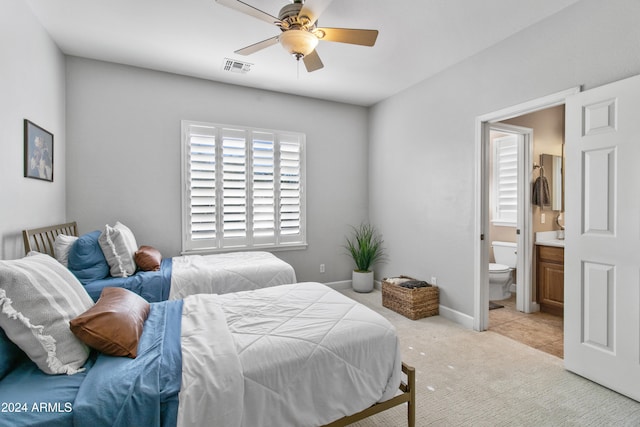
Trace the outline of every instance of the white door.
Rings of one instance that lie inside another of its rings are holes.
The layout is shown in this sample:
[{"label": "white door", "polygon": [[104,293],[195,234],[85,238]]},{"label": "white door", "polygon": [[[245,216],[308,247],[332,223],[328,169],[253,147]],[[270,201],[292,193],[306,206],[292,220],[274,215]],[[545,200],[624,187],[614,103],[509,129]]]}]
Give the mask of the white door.
[{"label": "white door", "polygon": [[640,400],[640,202],[639,191],[640,185],[640,75],[568,97],[566,107],[566,188],[565,305],[565,320],[564,361],[567,369],[636,400]]}]

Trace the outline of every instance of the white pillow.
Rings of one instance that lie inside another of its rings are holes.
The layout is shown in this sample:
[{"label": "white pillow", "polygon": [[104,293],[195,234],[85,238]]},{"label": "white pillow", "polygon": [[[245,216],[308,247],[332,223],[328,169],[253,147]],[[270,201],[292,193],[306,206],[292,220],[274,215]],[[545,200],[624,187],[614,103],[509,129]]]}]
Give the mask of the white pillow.
[{"label": "white pillow", "polygon": [[89,356],[89,348],[74,336],[70,329],[69,321],[93,306],[93,302],[83,287],[71,272],[50,256],[31,252],[26,258],[0,261],[0,326],[11,340],[26,353],[33,362],[46,374],[73,374],[80,371]]},{"label": "white pillow", "polygon": [[134,274],[136,270],[136,265],[134,259],[134,255],[138,248],[135,238],[131,230],[120,222],[116,222],[113,228],[107,224],[98,239],[101,248],[110,267],[110,274],[114,277],[127,277]]},{"label": "white pillow", "polygon": [[54,244],[54,256],[60,263],[66,267],[68,267],[68,258],[69,252],[73,244],[79,238],[76,236],[70,236],[61,234],[56,237]]}]

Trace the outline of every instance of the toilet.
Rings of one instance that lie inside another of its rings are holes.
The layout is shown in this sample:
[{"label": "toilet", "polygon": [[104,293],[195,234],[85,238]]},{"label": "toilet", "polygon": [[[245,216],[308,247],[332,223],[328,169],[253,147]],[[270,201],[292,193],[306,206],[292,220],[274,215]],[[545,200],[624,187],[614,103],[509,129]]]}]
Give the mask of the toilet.
[{"label": "toilet", "polygon": [[512,276],[512,271],[516,268],[517,258],[517,244],[513,242],[492,241],[492,245],[494,253],[495,263],[490,263],[489,268],[489,300],[493,301],[506,299],[511,297],[510,287],[513,281]]}]

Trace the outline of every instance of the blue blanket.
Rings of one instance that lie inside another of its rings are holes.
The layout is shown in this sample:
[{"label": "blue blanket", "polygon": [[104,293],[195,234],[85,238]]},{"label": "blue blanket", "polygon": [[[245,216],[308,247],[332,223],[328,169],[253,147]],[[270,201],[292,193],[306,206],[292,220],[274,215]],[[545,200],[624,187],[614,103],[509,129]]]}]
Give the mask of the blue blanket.
[{"label": "blue blanket", "polygon": [[73,407],[74,425],[95,427],[106,426],[176,426],[178,403],[178,395],[181,385],[182,357],[180,343],[181,328],[182,300],[153,303],[138,347],[138,356],[134,359],[123,357],[113,357],[100,354],[81,385]]},{"label": "blue blanket", "polygon": [[85,288],[94,301],[97,301],[104,287],[121,287],[132,291],[141,296],[150,302],[158,302],[168,300],[171,284],[172,258],[166,258],[162,260],[160,271],[139,271],[135,274],[126,278],[110,277],[88,283]]},{"label": "blue blanket", "polygon": [[0,383],[0,427],[67,427],[72,426],[73,418],[73,404],[81,384],[86,377],[94,361],[92,357],[85,365],[85,371],[72,375],[49,375],[44,373],[24,355],[22,360]]}]

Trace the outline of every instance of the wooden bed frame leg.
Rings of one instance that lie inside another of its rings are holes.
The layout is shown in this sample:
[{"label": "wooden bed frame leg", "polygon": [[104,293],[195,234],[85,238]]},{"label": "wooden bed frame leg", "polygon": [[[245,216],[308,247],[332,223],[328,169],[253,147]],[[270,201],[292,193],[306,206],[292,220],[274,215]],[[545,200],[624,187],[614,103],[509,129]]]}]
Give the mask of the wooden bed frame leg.
[{"label": "wooden bed frame leg", "polygon": [[403,367],[407,375],[408,389],[410,396],[409,400],[407,403],[408,427],[415,427],[415,389],[415,368],[414,368],[403,363]]},{"label": "wooden bed frame leg", "polygon": [[407,375],[407,381],[405,384],[402,380],[399,389],[403,392],[384,402],[377,403],[361,412],[344,417],[324,426],[325,427],[343,427],[398,405],[407,403],[408,427],[415,427],[415,368],[414,368],[402,362],[402,372]]}]

